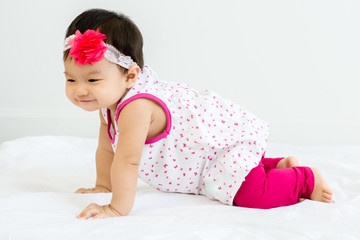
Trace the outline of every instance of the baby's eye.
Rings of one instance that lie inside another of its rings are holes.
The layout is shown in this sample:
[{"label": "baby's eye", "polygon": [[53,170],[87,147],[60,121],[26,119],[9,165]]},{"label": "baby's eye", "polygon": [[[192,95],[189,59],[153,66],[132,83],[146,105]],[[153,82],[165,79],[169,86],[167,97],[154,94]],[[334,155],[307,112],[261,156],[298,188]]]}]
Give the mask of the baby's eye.
[{"label": "baby's eye", "polygon": [[71,79],[67,79],[68,82],[75,82],[75,80]]},{"label": "baby's eye", "polygon": [[97,82],[99,80],[97,79],[90,79],[87,81],[92,82]]}]

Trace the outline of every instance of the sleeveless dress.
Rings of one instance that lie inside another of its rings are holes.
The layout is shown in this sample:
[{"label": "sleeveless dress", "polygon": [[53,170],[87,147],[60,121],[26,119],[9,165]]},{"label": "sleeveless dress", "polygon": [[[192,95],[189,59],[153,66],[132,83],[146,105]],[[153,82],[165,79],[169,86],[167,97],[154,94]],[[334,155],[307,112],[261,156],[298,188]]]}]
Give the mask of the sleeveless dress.
[{"label": "sleeveless dress", "polygon": [[257,118],[253,114],[229,100],[222,98],[214,92],[207,90],[199,92],[186,84],[171,82],[160,81],[155,73],[149,66],[145,66],[140,73],[135,84],[119,101],[114,119],[114,129],[111,123],[110,112],[106,107],[101,109],[102,114],[108,125],[108,133],[115,153],[118,140],[117,120],[123,107],[130,102],[139,98],[147,98],[157,102],[165,110],[167,121],[166,131],[151,139],[147,139],[144,145],[139,168],[139,177],[144,181],[159,190],[167,192],[175,192],[205,195],[209,198],[218,200],[225,204],[232,205],[234,197],[248,173],[258,165],[266,149],[269,124]]}]

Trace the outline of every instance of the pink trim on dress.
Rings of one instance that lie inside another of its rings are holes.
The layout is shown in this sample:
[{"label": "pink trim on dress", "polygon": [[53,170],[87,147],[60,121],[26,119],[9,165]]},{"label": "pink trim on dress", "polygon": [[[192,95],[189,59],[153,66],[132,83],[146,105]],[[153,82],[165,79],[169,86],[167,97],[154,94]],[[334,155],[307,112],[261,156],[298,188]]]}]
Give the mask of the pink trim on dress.
[{"label": "pink trim on dress", "polygon": [[107,129],[108,135],[112,144],[114,144],[115,140],[116,131],[114,126],[113,125],[114,132],[113,130],[114,134],[114,136],[113,138],[110,132],[110,129],[112,125],[110,110],[110,109],[107,108],[107,123],[108,121]]},{"label": "pink trim on dress", "polygon": [[[166,104],[160,99],[153,95],[146,93],[142,93],[133,96],[129,98],[120,104],[117,109],[115,116],[115,125],[116,123],[117,125],[120,112],[128,103],[139,98],[147,98],[155,101],[164,109],[166,116],[167,122],[167,126],[163,133],[162,133],[155,137],[150,139],[145,140],[145,144],[149,144],[154,143],[166,137],[170,132],[172,124],[171,119],[171,115],[169,110]],[[110,115],[110,111],[108,108],[108,134],[112,144],[114,144],[115,141],[116,131],[114,127],[114,136],[111,136],[110,131],[111,122]]]}]

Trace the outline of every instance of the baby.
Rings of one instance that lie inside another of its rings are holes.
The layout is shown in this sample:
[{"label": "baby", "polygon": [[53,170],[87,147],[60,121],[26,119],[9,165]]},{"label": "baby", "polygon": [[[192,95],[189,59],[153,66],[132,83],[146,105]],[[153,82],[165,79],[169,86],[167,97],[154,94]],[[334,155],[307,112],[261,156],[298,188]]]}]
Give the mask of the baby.
[{"label": "baby", "polygon": [[73,104],[87,111],[98,111],[101,122],[98,147],[96,153],[96,165],[97,177],[95,187],[90,189],[78,189],[76,193],[89,193],[112,192],[112,199],[110,204],[102,206],[92,203],[77,216],[81,219],[114,217],[129,215],[134,203],[138,177],[160,191],[199,194],[226,204],[235,206],[266,209],[292,205],[304,199],[309,199],[328,203],[333,202],[331,190],[317,169],[299,166],[298,160],[294,157],[266,158],[265,155],[269,124],[233,102],[223,98],[210,90],[198,91],[186,84],[161,81],[150,67],[144,64],[142,35],[136,25],[124,15],[100,9],[92,9],[84,12],[74,19],[68,28],[64,45],[64,61],[66,80],[66,95]]}]

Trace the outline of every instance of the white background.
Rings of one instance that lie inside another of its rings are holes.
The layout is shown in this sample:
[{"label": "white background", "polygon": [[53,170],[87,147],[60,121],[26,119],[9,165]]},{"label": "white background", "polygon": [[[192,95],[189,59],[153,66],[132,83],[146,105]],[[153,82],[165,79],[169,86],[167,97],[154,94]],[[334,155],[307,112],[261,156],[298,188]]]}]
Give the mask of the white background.
[{"label": "white background", "polygon": [[44,135],[68,135],[84,137],[97,137],[99,120],[96,112],[89,113],[75,107],[66,98],[64,92],[65,79],[62,58],[62,45],[67,27],[78,14],[90,8],[102,8],[119,11],[127,15],[137,24],[143,35],[145,60],[158,74],[161,80],[187,83],[198,89],[210,89],[248,109],[271,124],[269,141],[273,142],[303,145],[360,145],[360,121],[360,73],[359,69],[360,57],[360,2],[355,0],[326,0],[316,1],[312,0],[236,1],[183,0],[179,1],[164,0],[152,1],[148,0],[76,1],[72,0],[52,1],[39,0],[25,1],[0,1],[0,67],[1,73],[0,98],[0,142],[25,136]]}]

